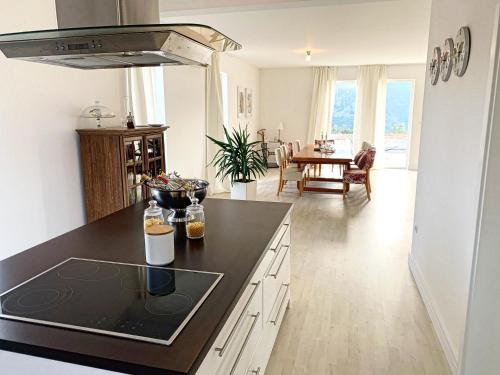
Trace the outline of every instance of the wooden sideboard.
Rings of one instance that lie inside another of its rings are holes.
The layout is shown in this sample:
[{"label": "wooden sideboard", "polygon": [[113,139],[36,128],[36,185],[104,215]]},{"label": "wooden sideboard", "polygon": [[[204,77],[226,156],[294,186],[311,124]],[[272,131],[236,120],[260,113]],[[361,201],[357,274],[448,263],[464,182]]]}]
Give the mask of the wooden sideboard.
[{"label": "wooden sideboard", "polygon": [[141,127],[130,129],[122,127],[83,129],[77,129],[80,139],[80,148],[87,221],[92,222],[116,211],[129,206],[147,197],[148,193],[140,182],[141,175],[147,171],[156,174],[165,169],[165,154],[164,133],[168,126],[161,127]]}]

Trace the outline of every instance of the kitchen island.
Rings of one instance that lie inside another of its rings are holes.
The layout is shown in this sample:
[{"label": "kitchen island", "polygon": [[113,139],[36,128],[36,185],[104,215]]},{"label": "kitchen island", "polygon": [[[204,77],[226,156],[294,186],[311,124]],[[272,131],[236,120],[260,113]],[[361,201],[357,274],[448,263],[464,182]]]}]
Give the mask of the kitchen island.
[{"label": "kitchen island", "polygon": [[[182,225],[176,231],[174,263],[168,266],[183,269],[223,273],[224,276],[170,346],[62,328],[5,319],[0,319],[0,364],[3,372],[21,374],[47,373],[96,374],[118,373],[135,374],[263,374],[290,297],[289,283],[290,275],[290,222],[291,204],[210,199],[203,201],[207,219],[205,239],[201,240],[186,240]],[[144,204],[140,203],[58,237],[0,262],[0,294],[72,257],[135,264],[145,264],[142,221]]]}]

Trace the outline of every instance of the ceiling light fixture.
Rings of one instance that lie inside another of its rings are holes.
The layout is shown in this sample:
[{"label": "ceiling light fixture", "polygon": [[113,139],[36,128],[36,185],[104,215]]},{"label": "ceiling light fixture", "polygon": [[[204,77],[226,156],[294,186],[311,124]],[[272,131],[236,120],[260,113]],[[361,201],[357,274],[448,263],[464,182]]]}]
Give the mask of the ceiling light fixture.
[{"label": "ceiling light fixture", "polygon": [[309,49],[307,52],[306,50],[306,55],[305,60],[308,62],[310,62],[312,57],[311,56],[311,52]]}]

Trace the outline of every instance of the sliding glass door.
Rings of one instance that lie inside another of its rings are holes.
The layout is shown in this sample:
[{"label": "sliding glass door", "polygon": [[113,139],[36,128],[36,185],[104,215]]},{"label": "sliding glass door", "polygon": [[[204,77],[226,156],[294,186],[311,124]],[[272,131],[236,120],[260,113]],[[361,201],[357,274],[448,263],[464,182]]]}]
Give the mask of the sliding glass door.
[{"label": "sliding glass door", "polygon": [[384,168],[407,168],[408,159],[409,141],[412,114],[413,110],[413,102],[414,82],[411,80],[389,80],[387,83],[387,91],[385,121],[384,138]]}]

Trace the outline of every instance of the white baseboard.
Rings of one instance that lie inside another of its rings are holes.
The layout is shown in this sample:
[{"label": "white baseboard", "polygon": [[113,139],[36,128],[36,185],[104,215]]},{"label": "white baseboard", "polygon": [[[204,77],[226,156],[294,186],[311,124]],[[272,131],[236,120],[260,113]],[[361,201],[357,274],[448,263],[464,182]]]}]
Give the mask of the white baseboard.
[{"label": "white baseboard", "polygon": [[414,260],[411,253],[408,258],[409,267],[414,279],[420,294],[431,320],[434,329],[443,350],[448,363],[451,370],[452,374],[457,375],[458,373],[458,361],[457,354],[454,352],[446,330],[442,323],[442,319],[439,313],[435,308],[435,304],[431,295],[429,292],[429,288],[420,269]]}]

